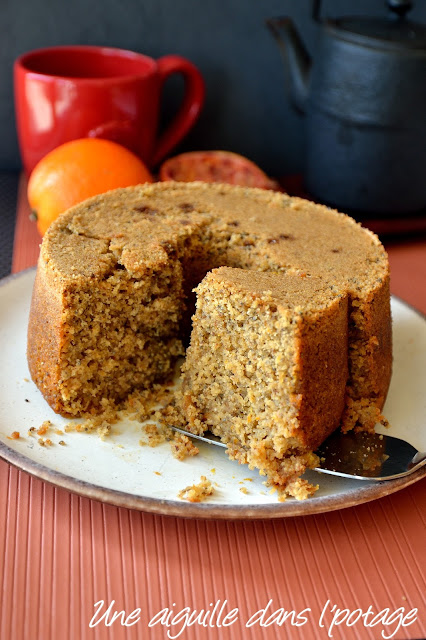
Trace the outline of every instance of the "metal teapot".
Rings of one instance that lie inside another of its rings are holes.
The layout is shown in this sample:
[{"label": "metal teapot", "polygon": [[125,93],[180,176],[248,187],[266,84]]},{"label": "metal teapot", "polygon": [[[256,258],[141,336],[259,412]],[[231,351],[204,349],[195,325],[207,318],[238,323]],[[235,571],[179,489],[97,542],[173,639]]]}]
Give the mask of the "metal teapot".
[{"label": "metal teapot", "polygon": [[413,4],[406,0],[388,0],[389,16],[382,18],[346,17],[322,20],[320,16],[320,0],[313,0],[313,17],[320,25],[320,40],[315,58],[312,62],[291,18],[272,18],[266,22],[280,46],[288,72],[290,94],[293,104],[306,116],[307,152],[305,175],[305,188],[316,199],[344,210],[389,215],[426,211],[426,26],[409,21],[405,16]]}]

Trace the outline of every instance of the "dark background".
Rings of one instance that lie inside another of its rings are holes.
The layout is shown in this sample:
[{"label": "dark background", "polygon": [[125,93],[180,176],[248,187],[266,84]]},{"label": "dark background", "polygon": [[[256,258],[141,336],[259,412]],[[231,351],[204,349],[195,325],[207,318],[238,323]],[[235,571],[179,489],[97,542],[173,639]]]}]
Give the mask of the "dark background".
[{"label": "dark background", "polygon": [[[283,68],[278,48],[265,25],[265,18],[280,15],[289,15],[294,18],[311,53],[315,52],[318,27],[310,18],[312,0],[16,0],[0,0],[0,170],[17,170],[20,164],[14,121],[12,65],[17,56],[30,49],[61,44],[88,44],[124,47],[156,57],[174,52],[189,58],[200,68],[207,85],[206,104],[199,122],[178,150],[218,148],[233,150],[250,157],[273,176],[303,170],[303,118],[292,109],[286,95]],[[385,0],[323,0],[323,14],[332,17],[347,14],[386,15]],[[169,117],[178,102],[182,87],[179,79],[171,79],[165,93],[164,121]],[[426,0],[418,0],[411,14],[412,19],[426,23]]]}]

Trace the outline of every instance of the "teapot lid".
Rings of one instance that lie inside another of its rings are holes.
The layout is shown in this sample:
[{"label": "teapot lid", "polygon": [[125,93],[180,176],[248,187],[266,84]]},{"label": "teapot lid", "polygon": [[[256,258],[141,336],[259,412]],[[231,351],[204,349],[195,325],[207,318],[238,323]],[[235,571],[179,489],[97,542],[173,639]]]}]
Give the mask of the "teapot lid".
[{"label": "teapot lid", "polygon": [[368,44],[379,47],[392,46],[414,49],[426,49],[426,25],[409,21],[404,14],[412,8],[412,3],[408,0],[388,0],[387,3],[391,12],[389,16],[384,18],[356,17],[351,16],[328,20],[328,25],[337,30],[340,36],[358,40],[368,38]]}]

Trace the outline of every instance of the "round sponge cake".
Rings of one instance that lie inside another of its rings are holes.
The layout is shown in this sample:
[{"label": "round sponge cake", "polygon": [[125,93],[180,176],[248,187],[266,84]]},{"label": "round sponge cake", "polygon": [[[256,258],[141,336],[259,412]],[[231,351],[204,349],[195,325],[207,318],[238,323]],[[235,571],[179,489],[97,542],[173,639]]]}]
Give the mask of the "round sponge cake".
[{"label": "round sponge cake", "polygon": [[[269,272],[277,278],[313,279],[345,301],[345,366],[341,368],[340,388],[344,389],[339,411],[342,428],[373,428],[385,400],[391,376],[391,330],[388,259],[382,245],[376,236],[347,216],[319,205],[280,193],[225,185],[198,183],[159,183],[116,190],[91,199],[71,209],[52,224],[43,240],[34,290],[28,332],[28,359],[31,375],[53,409],[64,415],[73,416],[100,413],[108,402],[119,402],[137,387],[146,387],[170,374],[175,358],[184,352],[182,344],[194,306],[191,292],[213,268],[226,267],[252,272]],[[244,291],[251,288],[249,277],[244,279]],[[234,282],[228,273],[227,281]]]}]

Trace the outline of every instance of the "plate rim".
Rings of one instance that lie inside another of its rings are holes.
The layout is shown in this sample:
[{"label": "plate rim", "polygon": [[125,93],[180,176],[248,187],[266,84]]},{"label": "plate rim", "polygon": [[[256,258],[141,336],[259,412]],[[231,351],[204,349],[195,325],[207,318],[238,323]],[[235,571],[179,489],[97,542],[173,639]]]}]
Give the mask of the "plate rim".
[{"label": "plate rim", "polygon": [[[47,483],[83,497],[120,507],[162,515],[176,516],[185,518],[246,520],[247,519],[265,519],[311,515],[348,508],[379,499],[399,491],[426,477],[426,466],[409,475],[395,480],[376,482],[367,485],[361,484],[360,489],[351,490],[348,494],[329,495],[302,501],[294,500],[273,503],[252,505],[219,505],[209,502],[194,503],[143,496],[109,488],[79,479],[41,464],[10,447],[0,440],[0,458],[17,468]],[[0,280],[0,287],[35,271],[37,267],[31,267],[22,271],[8,275]],[[426,315],[397,296],[391,296],[426,321]]]},{"label": "plate rim", "polygon": [[26,473],[56,487],[67,490],[80,496],[121,507],[163,515],[205,519],[265,519],[312,515],[352,507],[390,495],[407,487],[426,477],[426,467],[422,467],[412,474],[396,480],[378,482],[361,486],[360,490],[354,490],[347,494],[340,494],[308,499],[303,501],[290,500],[262,505],[217,505],[207,502],[195,503],[142,496],[108,488],[73,477],[36,462],[0,441],[0,458]]}]

